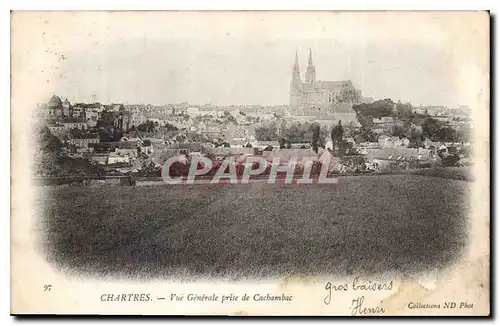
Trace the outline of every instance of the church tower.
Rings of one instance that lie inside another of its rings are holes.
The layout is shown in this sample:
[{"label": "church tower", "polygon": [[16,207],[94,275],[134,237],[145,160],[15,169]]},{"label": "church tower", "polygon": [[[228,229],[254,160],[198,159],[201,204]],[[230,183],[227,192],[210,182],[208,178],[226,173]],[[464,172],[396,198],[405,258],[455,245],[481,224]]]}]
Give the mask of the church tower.
[{"label": "church tower", "polygon": [[298,58],[297,52],[296,50],[295,56],[295,60],[293,68],[291,85],[291,89],[299,91],[300,89],[301,81],[300,76],[300,72]]},{"label": "church tower", "polygon": [[292,73],[292,79],[290,85],[290,106],[294,106],[298,105],[301,97],[302,87],[302,82],[300,78],[300,72],[297,52],[296,50],[295,56],[295,60]]},{"label": "church tower", "polygon": [[312,51],[310,46],[309,57],[309,59],[306,73],[305,80],[306,83],[312,83],[314,86],[315,80],[316,82],[315,68],[312,58]]}]

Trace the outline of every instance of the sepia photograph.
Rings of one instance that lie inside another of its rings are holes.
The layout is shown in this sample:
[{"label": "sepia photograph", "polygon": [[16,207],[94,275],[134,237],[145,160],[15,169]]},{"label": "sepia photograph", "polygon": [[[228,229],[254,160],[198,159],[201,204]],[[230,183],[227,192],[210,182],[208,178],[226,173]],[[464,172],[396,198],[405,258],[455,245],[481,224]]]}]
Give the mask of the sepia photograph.
[{"label": "sepia photograph", "polygon": [[249,315],[414,316],[488,316],[490,312],[490,127],[490,16],[487,11],[439,12],[358,11],[11,11],[11,314]]}]

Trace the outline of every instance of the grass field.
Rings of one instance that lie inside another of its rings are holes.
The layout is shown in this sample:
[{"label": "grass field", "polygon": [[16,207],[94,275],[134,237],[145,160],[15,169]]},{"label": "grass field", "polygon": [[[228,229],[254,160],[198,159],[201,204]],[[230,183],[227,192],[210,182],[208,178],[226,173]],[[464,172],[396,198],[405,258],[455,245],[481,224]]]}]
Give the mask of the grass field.
[{"label": "grass field", "polygon": [[271,185],[260,183],[241,185],[146,186],[136,187],[107,186],[89,187],[66,186],[60,187],[43,187],[45,197],[40,208],[45,247],[48,259],[57,266],[79,273],[141,278],[154,278],[166,276],[244,278],[254,278],[301,274],[332,274],[343,275],[356,273],[413,272],[446,265],[455,259],[467,241],[466,228],[468,209],[469,182],[412,175],[381,175],[377,176],[341,177],[337,186],[319,185],[300,187],[293,185]]}]

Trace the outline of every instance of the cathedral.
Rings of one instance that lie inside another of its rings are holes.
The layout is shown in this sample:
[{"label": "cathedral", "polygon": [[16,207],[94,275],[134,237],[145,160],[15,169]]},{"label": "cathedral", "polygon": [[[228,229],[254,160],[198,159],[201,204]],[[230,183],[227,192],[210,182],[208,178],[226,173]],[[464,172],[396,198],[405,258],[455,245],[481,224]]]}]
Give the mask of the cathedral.
[{"label": "cathedral", "polygon": [[305,81],[301,80],[297,51],[295,54],[295,59],[290,87],[290,109],[296,114],[300,114],[309,111],[321,110],[325,114],[344,114],[353,112],[352,105],[360,103],[362,99],[361,91],[356,89],[350,80],[342,81],[326,81],[316,80],[316,72],[312,56],[312,51],[310,47],[307,68],[305,74]]}]

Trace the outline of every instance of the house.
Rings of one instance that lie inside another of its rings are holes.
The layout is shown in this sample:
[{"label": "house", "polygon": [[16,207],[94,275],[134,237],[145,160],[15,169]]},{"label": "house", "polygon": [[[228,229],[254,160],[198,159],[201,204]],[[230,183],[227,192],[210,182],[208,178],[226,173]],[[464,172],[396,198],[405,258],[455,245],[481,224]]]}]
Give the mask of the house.
[{"label": "house", "polygon": [[107,159],[107,164],[128,163],[130,163],[130,159],[128,156],[110,155]]},{"label": "house", "polygon": [[138,152],[137,148],[139,147],[139,143],[136,141],[121,141],[117,143],[114,153],[119,156],[126,156],[132,158],[136,158],[138,154]]},{"label": "house", "polygon": [[130,126],[137,126],[146,122],[147,122],[148,119],[142,114],[140,112],[139,114],[133,113],[130,119]]},{"label": "house", "polygon": [[74,118],[80,118],[85,116],[86,108],[80,105],[73,107],[71,112],[71,116]]},{"label": "house", "polygon": [[60,136],[64,134],[66,130],[62,124],[52,124],[48,125],[48,128],[51,133],[52,134],[56,136]]},{"label": "house", "polygon": [[358,147],[365,148],[380,148],[380,143],[376,142],[360,142]]},{"label": "house", "polygon": [[309,143],[292,143],[291,146],[292,149],[307,149],[311,148],[311,144]]},{"label": "house", "polygon": [[199,111],[199,115],[202,116],[207,116],[216,117],[218,113],[216,110],[208,108],[201,108]]},{"label": "house", "polygon": [[205,122],[201,121],[197,124],[197,129],[200,130],[206,130],[207,128],[207,124]]},{"label": "house", "polygon": [[248,142],[246,138],[242,137],[234,137],[229,140],[231,147],[245,147],[245,146]]},{"label": "house", "polygon": [[136,158],[137,156],[137,148],[118,148],[118,147],[115,149],[114,156],[119,156],[131,158]]},{"label": "house", "polygon": [[311,162],[318,159],[318,154],[310,148],[308,149],[277,149],[273,151],[263,151],[263,155],[268,162],[272,162],[275,159],[279,159],[280,164],[291,161],[293,159],[300,162],[304,160]]},{"label": "house", "polygon": [[[154,149],[153,143],[155,145],[161,145],[165,146],[164,141],[160,139],[158,140],[160,141],[155,141],[158,139],[152,138],[144,138],[139,144],[141,152],[148,154],[149,154],[153,153]],[[150,140],[152,139],[156,140],[154,141]]]},{"label": "house", "polygon": [[372,126],[373,131],[378,133],[391,132],[394,126],[395,122],[393,117],[387,116],[389,117],[385,117],[377,118],[373,119],[373,128]]},{"label": "house", "polygon": [[279,149],[280,146],[278,141],[276,140],[274,141],[254,141],[252,144],[253,147],[256,147],[262,149],[266,148],[270,146],[274,148],[275,149]]},{"label": "house", "polygon": [[424,114],[432,116],[437,116],[446,115],[451,111],[445,106],[418,106],[414,107],[414,112],[420,114]]},{"label": "house", "polygon": [[84,130],[82,129],[87,129],[87,121],[83,120],[84,119],[66,118],[68,119],[63,119],[61,122],[65,130],[75,129],[79,129]]},{"label": "house", "polygon": [[188,116],[192,118],[201,115],[200,110],[199,108],[195,107],[189,107],[186,112]]},{"label": "house", "polygon": [[434,142],[433,142],[428,138],[426,138],[423,142],[423,144],[425,148],[426,149],[432,148],[430,147],[433,146]]},{"label": "house", "polygon": [[249,154],[254,154],[255,151],[254,148],[240,147],[219,147],[215,148],[211,147],[204,147],[202,151],[203,154],[210,154],[220,156],[231,156]]},{"label": "house", "polygon": [[235,119],[238,124],[249,124],[251,123],[247,120],[247,116],[243,115],[237,115]]},{"label": "house", "polygon": [[91,120],[87,120],[87,128],[95,128],[97,125],[97,119],[89,119]]},{"label": "house", "polygon": [[81,154],[85,153],[89,153],[93,152],[93,148],[76,148],[76,153]]},{"label": "house", "polygon": [[89,148],[89,144],[95,144],[99,143],[100,140],[98,136],[91,135],[87,136],[84,135],[84,136],[72,138],[74,137],[72,137],[68,140],[69,144],[77,146],[79,148]]},{"label": "house", "polygon": [[411,161],[428,162],[432,160],[432,154],[430,150],[422,149],[418,148],[380,148],[378,149],[373,149],[369,150],[365,157],[366,161],[370,164],[376,169],[381,169],[389,167],[394,164],[400,167],[408,168]]},{"label": "house", "polygon": [[96,163],[100,165],[105,165],[107,162],[108,155],[92,155],[90,159],[91,161]]},{"label": "house", "polygon": [[400,139],[399,137],[395,136],[391,137],[382,135],[378,138],[378,142],[381,148],[388,147],[392,148],[397,147],[408,147],[408,146],[410,142],[407,138],[404,138]]},{"label": "house", "polygon": [[88,120],[95,119],[95,120],[99,119],[99,112],[95,109],[90,109],[85,111],[85,118]]},{"label": "house", "polygon": [[401,145],[399,146],[404,147],[408,147],[410,143],[410,140],[407,138],[405,137],[401,139]]},{"label": "house", "polygon": [[190,143],[180,143],[178,144],[178,148],[182,151],[179,151],[183,154],[188,154],[192,152],[202,152],[204,147],[202,143],[196,142],[192,142]]},{"label": "house", "polygon": [[208,121],[210,122],[206,122],[206,128],[199,131],[201,132],[201,133],[214,138],[221,135],[223,132],[221,125],[214,122],[212,122]]}]

